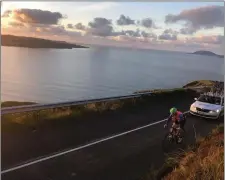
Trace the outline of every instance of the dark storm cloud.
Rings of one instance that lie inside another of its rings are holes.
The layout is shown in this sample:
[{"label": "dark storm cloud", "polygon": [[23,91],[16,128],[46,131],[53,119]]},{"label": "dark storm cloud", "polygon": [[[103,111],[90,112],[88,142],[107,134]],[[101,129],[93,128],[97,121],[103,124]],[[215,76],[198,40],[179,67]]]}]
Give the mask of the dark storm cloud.
[{"label": "dark storm cloud", "polygon": [[119,19],[115,22],[117,22],[117,25],[123,26],[130,25],[134,25],[135,24],[135,20],[133,20],[129,17],[127,15],[127,17],[123,15],[121,15]]}]

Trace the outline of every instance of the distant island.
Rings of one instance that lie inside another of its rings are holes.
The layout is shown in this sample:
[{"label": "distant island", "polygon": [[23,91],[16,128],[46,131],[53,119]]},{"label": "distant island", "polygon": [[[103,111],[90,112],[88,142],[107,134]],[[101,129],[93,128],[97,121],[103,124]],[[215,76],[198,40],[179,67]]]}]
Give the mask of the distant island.
[{"label": "distant island", "polygon": [[190,54],[206,55],[209,56],[218,56],[216,57],[224,58],[224,56],[223,55],[219,55],[209,51],[197,51],[193,53]]},{"label": "distant island", "polygon": [[79,45],[68,43],[64,41],[56,41],[44,39],[38,38],[28,37],[9,35],[1,35],[1,45],[4,46],[24,47],[31,48],[49,48],[64,49],[81,48],[88,48],[80,45]]}]

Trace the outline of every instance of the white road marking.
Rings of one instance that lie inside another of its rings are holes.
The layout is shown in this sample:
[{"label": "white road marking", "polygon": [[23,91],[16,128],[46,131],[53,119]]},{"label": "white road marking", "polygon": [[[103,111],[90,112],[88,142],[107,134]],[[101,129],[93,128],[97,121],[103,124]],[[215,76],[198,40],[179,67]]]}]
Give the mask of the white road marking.
[{"label": "white road marking", "polygon": [[[152,126],[159,124],[167,120],[168,119],[164,119],[153,123],[148,124],[144,126],[139,127],[125,132],[115,135],[99,140],[93,142],[85,145],[81,146],[68,150],[45,157],[29,162],[11,168],[1,171],[1,174],[3,174],[17,170],[25,167],[39,163],[44,161],[58,157],[72,152],[80,150],[85,148],[90,147],[97,144],[113,139],[118,137],[123,136],[136,131]],[[187,111],[183,113],[185,114],[189,112]]]}]

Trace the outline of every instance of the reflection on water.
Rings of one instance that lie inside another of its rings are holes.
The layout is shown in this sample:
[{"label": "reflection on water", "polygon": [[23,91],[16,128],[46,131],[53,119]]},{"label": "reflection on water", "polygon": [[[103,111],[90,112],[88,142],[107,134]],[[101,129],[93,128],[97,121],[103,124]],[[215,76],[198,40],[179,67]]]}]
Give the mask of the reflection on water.
[{"label": "reflection on water", "polygon": [[146,50],[134,50],[114,48],[101,48],[79,49],[68,50],[46,49],[36,49],[9,47],[2,47],[1,86],[1,95],[2,101],[13,100],[22,101],[51,102],[86,99],[129,94],[137,90],[157,88],[166,88],[179,87],[190,81],[198,79],[202,79],[223,80],[223,70],[224,64],[223,59],[215,57],[211,57],[174,52]]}]

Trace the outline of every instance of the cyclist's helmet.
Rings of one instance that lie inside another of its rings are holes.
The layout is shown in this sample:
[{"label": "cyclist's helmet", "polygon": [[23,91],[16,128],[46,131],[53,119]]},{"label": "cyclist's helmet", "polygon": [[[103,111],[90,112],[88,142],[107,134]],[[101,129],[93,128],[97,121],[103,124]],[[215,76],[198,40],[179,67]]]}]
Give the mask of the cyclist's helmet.
[{"label": "cyclist's helmet", "polygon": [[170,113],[173,114],[175,114],[177,111],[178,110],[174,107],[170,109]]}]

